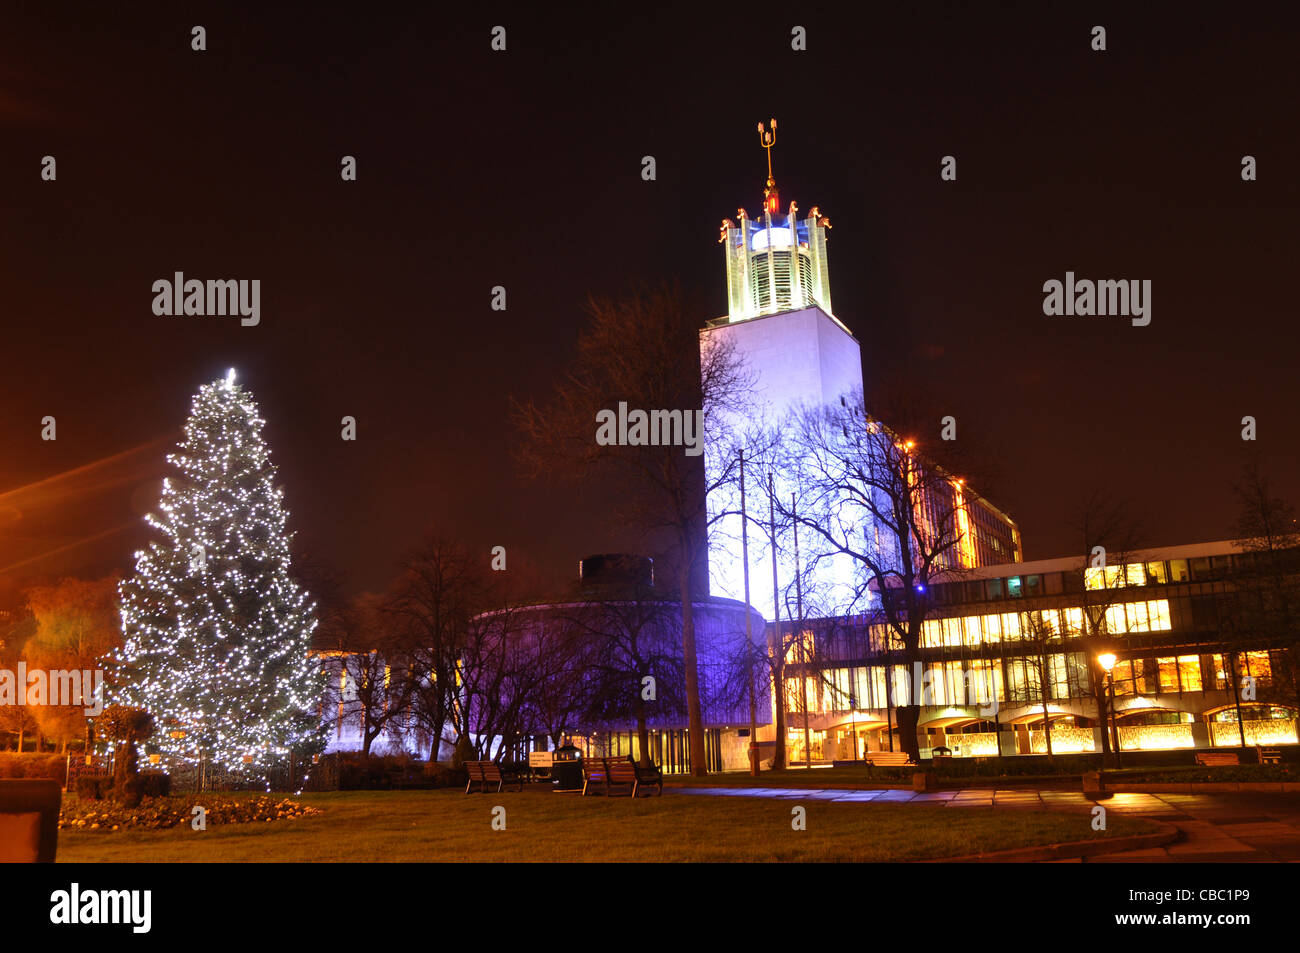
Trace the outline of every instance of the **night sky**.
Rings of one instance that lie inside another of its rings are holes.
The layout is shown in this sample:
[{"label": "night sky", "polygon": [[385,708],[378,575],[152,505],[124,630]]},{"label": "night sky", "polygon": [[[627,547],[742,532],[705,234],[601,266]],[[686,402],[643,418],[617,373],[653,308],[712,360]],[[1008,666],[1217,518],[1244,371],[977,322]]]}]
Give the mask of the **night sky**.
[{"label": "night sky", "polygon": [[[1212,14],[1164,4],[1142,14],[1107,5],[997,13],[926,5],[899,13],[874,3],[860,22],[793,6],[729,5],[724,16],[652,4],[647,14],[542,11],[366,4],[278,13],[171,3],[8,8],[0,29],[0,602],[36,579],[128,569],[194,390],[233,367],[259,402],[301,547],[340,568],[351,591],[384,586],[400,557],[431,528],[568,579],[581,555],[635,546],[578,493],[523,483],[510,460],[509,397],[543,396],[573,351],[588,293],[620,294],[635,280],[675,279],[722,315],[727,295],[717,224],[742,206],[757,214],[766,170],[754,126],[778,117],[774,169],[783,200],[820,208],[835,224],[828,244],[834,311],[862,342],[866,387],[900,374],[957,417],[959,434],[1002,471],[992,499],[1019,521],[1028,559],[1075,552],[1069,516],[1096,485],[1134,501],[1153,546],[1230,537],[1235,508],[1228,489],[1244,458],[1240,419],[1251,413],[1275,488],[1299,500],[1296,334],[1298,29],[1225,4]],[[261,279],[261,325],[243,328],[236,317],[155,317],[151,283],[178,270],[190,277]],[[1152,324],[1137,329],[1122,317],[1045,317],[1042,284],[1071,270],[1080,277],[1152,280]],[[340,181],[341,156],[357,157],[358,181]],[[491,286],[507,287],[508,311],[489,309]],[[956,156],[958,181],[940,181],[940,158]],[[357,417],[358,441],[340,440],[341,416]],[[1089,49],[1093,24],[1107,27],[1107,52]],[[493,25],[507,26],[507,52],[489,49]],[[1258,157],[1259,181],[1240,180],[1245,154]],[[41,156],[56,156],[58,181],[40,180]],[[808,51],[789,49],[794,24],[808,28]],[[658,181],[641,181],[641,156],[656,156]],[[207,28],[207,52],[190,50],[192,25]],[[57,418],[57,441],[40,440],[43,416]]]}]

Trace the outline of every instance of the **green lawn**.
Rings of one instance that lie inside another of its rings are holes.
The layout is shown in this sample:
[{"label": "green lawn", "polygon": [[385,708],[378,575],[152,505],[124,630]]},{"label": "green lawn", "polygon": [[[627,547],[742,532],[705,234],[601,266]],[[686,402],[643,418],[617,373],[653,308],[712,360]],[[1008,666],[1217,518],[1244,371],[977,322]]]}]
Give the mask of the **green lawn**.
[{"label": "green lawn", "polygon": [[[413,792],[349,792],[303,795],[296,800],[323,809],[323,815],[292,820],[210,827],[199,833],[186,826],[161,831],[61,832],[58,859],[63,862],[558,861],[881,861],[945,857],[981,851],[1139,833],[1152,829],[1143,821],[1111,814],[1107,832],[1092,832],[1089,815],[984,809],[680,795],[649,798],[584,798],[535,789],[484,795],[445,790]],[[792,807],[801,803],[807,810],[807,830],[791,830]],[[506,808],[506,831],[491,829],[492,808],[499,805]]]}]

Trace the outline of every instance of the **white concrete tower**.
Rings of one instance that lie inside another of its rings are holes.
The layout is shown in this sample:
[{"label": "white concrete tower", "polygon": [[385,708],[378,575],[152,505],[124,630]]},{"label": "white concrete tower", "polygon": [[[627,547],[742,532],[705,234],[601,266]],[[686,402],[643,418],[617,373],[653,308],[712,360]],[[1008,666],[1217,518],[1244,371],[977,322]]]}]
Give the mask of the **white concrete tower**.
[{"label": "white concrete tower", "polygon": [[[760,141],[769,158],[762,213],[752,220],[742,207],[735,221],[723,220],[719,241],[724,247],[728,289],[728,314],[708,322],[701,334],[702,349],[718,338],[729,342],[755,380],[755,399],[748,412],[730,421],[733,430],[744,430],[757,423],[775,427],[800,405],[827,405],[863,388],[859,341],[832,313],[826,245],[830,221],[814,206],[802,221],[793,200],[783,214],[771,167],[771,148],[775,141],[776,120],[769,130],[759,123]],[[739,516],[719,520],[709,537],[710,592],[738,600],[744,599]],[[749,535],[751,603],[769,619],[773,616],[772,574],[766,536],[751,524]],[[839,593],[852,584],[853,568],[845,559],[826,566],[822,575]],[[778,583],[783,589],[793,578],[793,540],[778,539]],[[747,471],[749,513],[766,518],[766,501],[756,481],[767,479],[762,473]],[[711,513],[724,509],[724,500],[709,499]],[[723,450],[705,445],[706,466],[710,458]],[[802,556],[810,554],[800,534]],[[788,616],[783,604],[780,617]],[[725,504],[736,505],[729,496]]]}]

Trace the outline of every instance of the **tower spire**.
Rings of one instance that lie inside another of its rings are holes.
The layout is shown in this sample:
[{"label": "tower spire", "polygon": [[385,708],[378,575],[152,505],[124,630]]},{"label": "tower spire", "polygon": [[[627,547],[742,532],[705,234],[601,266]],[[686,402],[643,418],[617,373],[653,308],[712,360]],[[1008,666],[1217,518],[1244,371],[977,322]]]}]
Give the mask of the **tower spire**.
[{"label": "tower spire", "polygon": [[772,172],[771,155],[771,149],[774,145],[777,128],[777,121],[771,117],[770,122],[771,128],[769,132],[761,121],[757,126],[761,147],[766,150],[768,173],[764,189],[764,209],[771,214],[775,214],[779,208],[779,196]]}]

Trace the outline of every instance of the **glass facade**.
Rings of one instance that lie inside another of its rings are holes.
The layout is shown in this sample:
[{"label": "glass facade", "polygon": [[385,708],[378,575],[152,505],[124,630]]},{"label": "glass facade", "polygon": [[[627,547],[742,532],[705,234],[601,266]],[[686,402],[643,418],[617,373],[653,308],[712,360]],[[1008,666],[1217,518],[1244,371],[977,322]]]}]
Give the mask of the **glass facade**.
[{"label": "glass facade", "polygon": [[[916,654],[911,657],[883,612],[817,624],[807,665],[796,665],[787,693],[788,727],[808,723],[823,731],[827,758],[854,757],[878,745],[886,749],[898,705],[920,705],[919,747],[968,732],[990,738],[964,746],[965,753],[1029,753],[1043,749],[1043,705],[1050,709],[1054,750],[1100,750],[1100,701],[1113,689],[1123,748],[1182,748],[1241,743],[1237,733],[1228,742],[1223,711],[1244,696],[1245,702],[1268,701],[1277,718],[1246,717],[1254,737],[1271,738],[1268,744],[1295,743],[1295,690],[1285,690],[1278,666],[1291,671],[1286,653],[1260,646],[1222,622],[1230,618],[1232,579],[1245,563],[1241,554],[1211,555],[1143,560],[1097,570],[1036,564],[1033,572],[978,573],[932,585]],[[1117,656],[1108,679],[1098,660],[1103,651]],[[1238,685],[1234,694],[1230,661],[1234,654]]]}]

